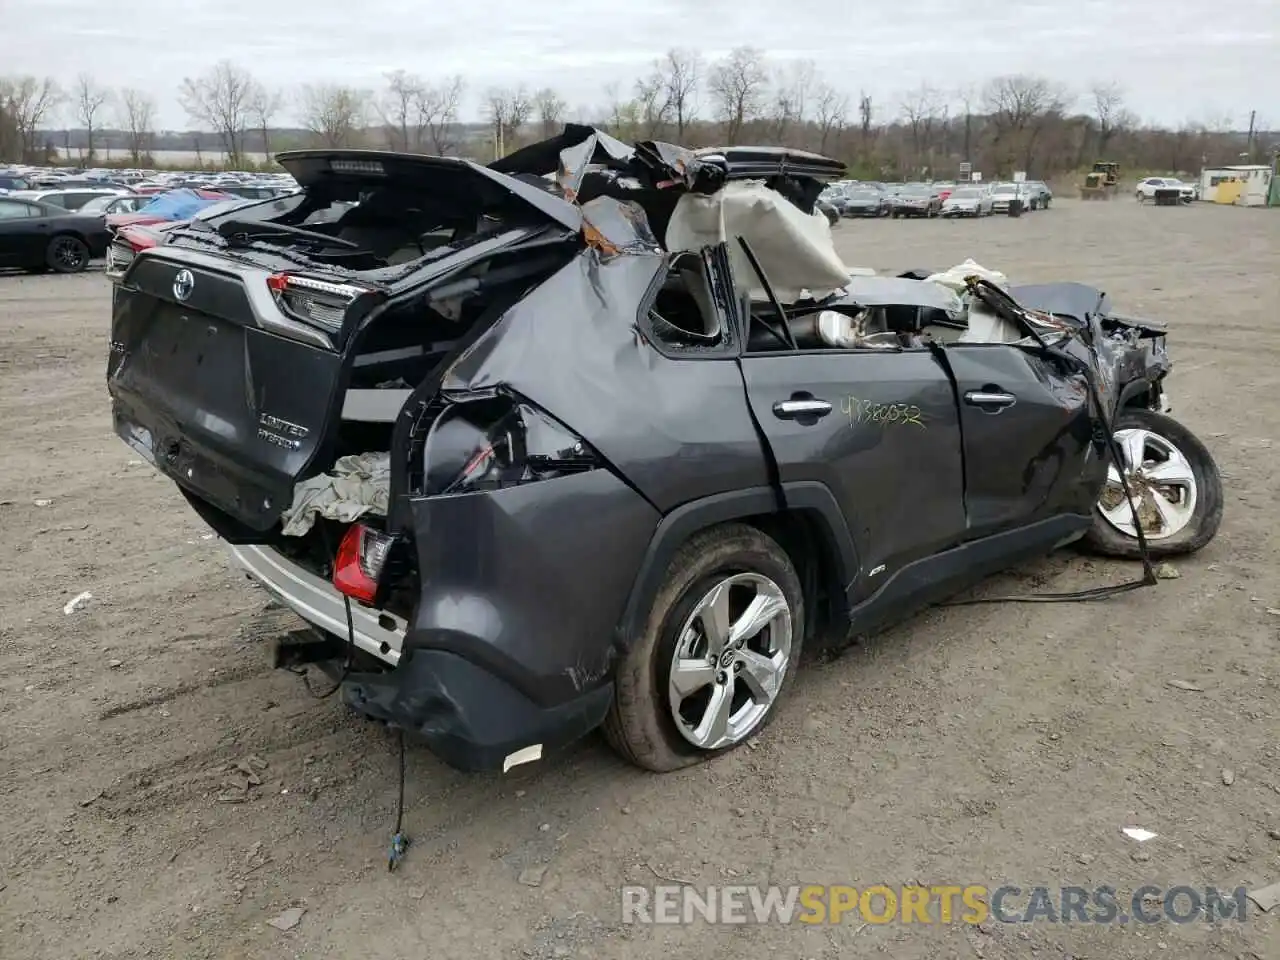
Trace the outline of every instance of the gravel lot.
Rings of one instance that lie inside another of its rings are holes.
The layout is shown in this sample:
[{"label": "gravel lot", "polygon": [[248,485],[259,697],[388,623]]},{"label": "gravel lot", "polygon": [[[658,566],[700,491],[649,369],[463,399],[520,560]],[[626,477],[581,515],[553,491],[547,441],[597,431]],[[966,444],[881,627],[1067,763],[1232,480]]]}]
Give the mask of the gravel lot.
[{"label": "gravel lot", "polygon": [[[617,957],[1170,958],[1280,958],[1280,912],[1217,925],[1030,926],[641,927],[621,924],[618,886],[678,878],[702,884],[792,882],[1114,885],[1259,886],[1280,879],[1280,579],[1278,569],[1280,410],[1280,214],[1218,207],[1164,208],[1120,202],[1060,202],[1047,212],[969,222],[847,221],[837,231],[847,262],[885,269],[950,266],[968,256],[1021,280],[1082,279],[1106,288],[1127,311],[1171,323],[1173,411],[1207,442],[1228,477],[1225,519],[1219,539],[1157,587],[1096,604],[983,606],[934,611],[802,673],[781,716],[755,748],[665,778],[640,773],[618,762],[598,740],[508,777],[457,775],[417,747],[410,749],[406,826],[415,843],[399,872],[385,870],[396,793],[394,737],[330,701],[311,700],[297,677],[269,666],[269,641],[297,623],[230,570],[223,551],[173,489],[112,435],[103,375],[109,328],[109,283],[98,273],[69,277],[0,276],[0,552],[7,560],[0,584],[0,951],[5,958],[142,957]],[[1136,567],[1064,552],[990,585],[990,590],[1063,590],[1134,577]],[[260,772],[244,803],[218,802],[230,766],[242,761]],[[265,923],[294,905],[306,911],[287,933]],[[1140,846],[1119,831],[1140,825],[1160,835]],[[68,616],[62,607],[83,590],[94,598]]]}]

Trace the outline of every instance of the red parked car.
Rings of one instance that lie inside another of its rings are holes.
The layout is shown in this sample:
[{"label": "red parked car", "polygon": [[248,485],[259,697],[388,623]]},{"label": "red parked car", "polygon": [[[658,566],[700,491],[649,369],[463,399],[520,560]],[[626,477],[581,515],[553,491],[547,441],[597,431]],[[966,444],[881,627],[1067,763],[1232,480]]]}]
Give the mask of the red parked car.
[{"label": "red parked car", "polygon": [[107,228],[113,233],[121,227],[152,224],[189,219],[198,211],[214,203],[237,198],[227,194],[210,190],[185,188],[169,191],[157,196],[143,208],[133,213],[113,214],[107,216]]}]

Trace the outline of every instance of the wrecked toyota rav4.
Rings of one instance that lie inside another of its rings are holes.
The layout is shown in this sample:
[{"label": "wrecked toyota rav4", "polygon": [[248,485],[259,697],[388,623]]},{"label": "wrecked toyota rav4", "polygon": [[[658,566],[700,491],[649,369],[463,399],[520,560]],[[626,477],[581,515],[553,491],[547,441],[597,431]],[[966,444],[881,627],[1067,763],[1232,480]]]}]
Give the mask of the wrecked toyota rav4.
[{"label": "wrecked toyota rav4", "polygon": [[280,154],[302,192],[175,228],[133,260],[115,286],[108,382],[118,434],[174,482],[247,573],[311,624],[346,705],[418,735],[454,767],[501,770],[542,756],[600,726],[623,755],[647,769],[670,770],[743,744],[774,716],[807,642],[874,630],[1018,563],[1079,539],[1108,555],[1156,557],[1197,550],[1215,534],[1222,507],[1220,474],[1204,445],[1166,413],[1164,330],[1117,314],[1101,291],[1074,283],[1016,287],[970,263],[936,275],[876,276],[847,269],[814,202],[842,165],[820,156],[764,147],[691,152],[662,142],[627,145],[591,128],[573,127],[487,166],[464,160],[338,149]]}]

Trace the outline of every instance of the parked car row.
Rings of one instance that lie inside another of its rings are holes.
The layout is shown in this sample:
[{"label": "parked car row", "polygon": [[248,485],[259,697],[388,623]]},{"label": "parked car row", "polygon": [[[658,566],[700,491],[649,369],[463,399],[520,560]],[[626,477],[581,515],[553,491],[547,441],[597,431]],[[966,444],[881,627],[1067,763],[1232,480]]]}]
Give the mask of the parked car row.
[{"label": "parked car row", "polygon": [[116,231],[127,225],[150,225],[187,220],[206,207],[231,201],[259,201],[298,192],[297,182],[289,174],[195,173],[149,171],[77,170],[26,166],[0,170],[0,267],[18,268],[33,272],[73,273],[84,270],[91,260],[106,255]]},{"label": "parked car row", "polygon": [[842,217],[978,217],[1008,212],[1013,201],[1019,201],[1022,210],[1032,211],[1049,208],[1053,198],[1052,190],[1042,181],[980,183],[976,182],[912,182],[899,184],[859,181],[844,181],[827,187],[820,199]]}]

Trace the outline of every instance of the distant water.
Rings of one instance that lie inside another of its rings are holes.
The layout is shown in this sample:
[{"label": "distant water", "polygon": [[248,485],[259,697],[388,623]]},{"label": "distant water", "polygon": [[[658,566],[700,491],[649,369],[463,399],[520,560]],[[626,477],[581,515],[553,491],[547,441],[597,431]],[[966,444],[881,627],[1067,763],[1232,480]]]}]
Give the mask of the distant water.
[{"label": "distant water", "polygon": [[[157,165],[179,167],[185,165],[196,165],[198,158],[195,151],[169,150],[156,150],[151,153]],[[225,154],[216,150],[201,151],[199,158],[207,163],[225,164]],[[129,159],[129,152],[122,150],[100,151],[102,161],[116,162]],[[247,153],[244,158],[261,164],[267,159],[267,155],[262,153]],[[73,148],[69,153],[70,161],[79,162],[79,153]],[[67,153],[59,148],[59,155]]]}]

